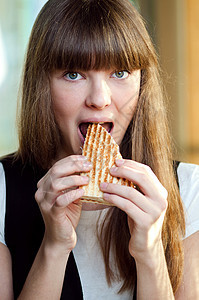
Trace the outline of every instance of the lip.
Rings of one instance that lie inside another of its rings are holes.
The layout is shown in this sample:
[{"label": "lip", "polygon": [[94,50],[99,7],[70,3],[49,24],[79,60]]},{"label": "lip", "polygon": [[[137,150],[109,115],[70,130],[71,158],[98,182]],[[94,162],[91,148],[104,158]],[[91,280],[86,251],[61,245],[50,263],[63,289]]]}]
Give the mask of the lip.
[{"label": "lip", "polygon": [[78,133],[78,135],[82,144],[84,143],[84,139],[85,140],[80,131],[79,125],[82,123],[100,123],[98,124],[103,123],[112,123],[113,126],[112,127],[110,132],[108,133],[111,135],[112,135],[114,126],[114,122],[113,119],[109,118],[105,118],[91,117],[93,118],[88,118],[80,120],[77,125]]}]

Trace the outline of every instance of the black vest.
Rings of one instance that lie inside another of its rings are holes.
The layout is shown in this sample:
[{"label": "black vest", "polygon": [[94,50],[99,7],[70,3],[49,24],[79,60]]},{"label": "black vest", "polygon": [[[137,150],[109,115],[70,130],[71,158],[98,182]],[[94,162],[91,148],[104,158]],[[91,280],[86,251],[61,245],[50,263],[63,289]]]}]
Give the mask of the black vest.
[{"label": "black vest", "polygon": [[[1,160],[5,171],[6,183],[6,206],[5,229],[5,240],[11,254],[12,259],[14,294],[16,300],[21,291],[32,264],[40,246],[44,235],[44,223],[39,209],[34,197],[38,180],[45,174],[45,171],[37,168],[33,169],[29,165],[23,166],[20,160],[14,160],[12,155]],[[82,289],[78,272],[73,254],[71,251],[66,269],[61,299],[83,300]]]}]

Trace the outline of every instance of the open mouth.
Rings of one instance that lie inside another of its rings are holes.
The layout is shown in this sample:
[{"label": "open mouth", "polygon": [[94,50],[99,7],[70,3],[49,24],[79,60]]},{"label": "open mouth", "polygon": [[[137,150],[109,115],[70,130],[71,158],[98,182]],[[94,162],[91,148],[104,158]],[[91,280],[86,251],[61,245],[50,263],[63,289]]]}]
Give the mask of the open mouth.
[{"label": "open mouth", "polygon": [[[86,138],[87,130],[89,125],[94,123],[90,122],[86,122],[84,123],[80,123],[79,128],[79,130],[84,140]],[[100,125],[104,127],[107,131],[109,133],[111,133],[113,127],[113,123],[111,122],[99,122]]]}]

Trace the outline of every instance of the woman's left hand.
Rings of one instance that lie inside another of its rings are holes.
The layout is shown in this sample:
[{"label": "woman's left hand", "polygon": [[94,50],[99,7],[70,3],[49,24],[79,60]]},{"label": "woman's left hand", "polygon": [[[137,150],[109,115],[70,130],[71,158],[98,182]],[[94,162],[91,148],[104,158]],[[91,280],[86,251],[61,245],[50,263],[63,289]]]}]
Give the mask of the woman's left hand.
[{"label": "woman's left hand", "polygon": [[113,176],[125,178],[132,182],[139,187],[139,190],[126,186],[122,186],[118,184],[108,183],[101,183],[101,189],[104,193],[104,199],[113,204],[128,214],[128,223],[131,236],[129,244],[129,250],[131,255],[137,260],[142,261],[148,257],[150,257],[150,254],[154,255],[159,246],[162,245],[161,236],[163,222],[167,207],[167,192],[149,167],[140,163],[130,160],[116,160],[116,167],[111,168],[110,172]]}]

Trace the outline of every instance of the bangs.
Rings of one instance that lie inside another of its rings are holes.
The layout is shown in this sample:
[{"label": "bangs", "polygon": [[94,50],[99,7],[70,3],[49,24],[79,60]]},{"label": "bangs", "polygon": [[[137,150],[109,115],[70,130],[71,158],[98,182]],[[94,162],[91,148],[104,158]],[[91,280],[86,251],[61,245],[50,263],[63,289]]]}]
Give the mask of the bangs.
[{"label": "bangs", "polygon": [[146,38],[136,26],[138,16],[135,16],[131,13],[135,11],[130,3],[131,15],[121,14],[121,7],[118,11],[117,1],[80,1],[76,0],[69,3],[67,7],[63,8],[59,14],[59,20],[54,20],[54,26],[48,26],[48,32],[46,33],[45,50],[43,52],[46,69],[50,72],[55,69],[80,70],[92,70],[109,69],[113,67],[118,70],[126,70],[143,69],[147,67],[149,63],[149,48],[146,44]]}]

